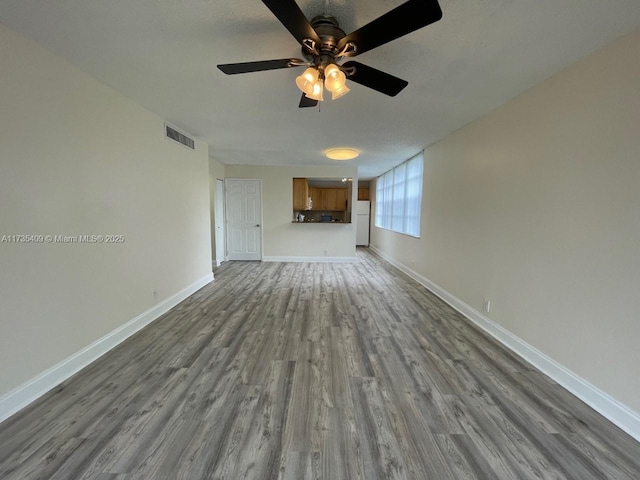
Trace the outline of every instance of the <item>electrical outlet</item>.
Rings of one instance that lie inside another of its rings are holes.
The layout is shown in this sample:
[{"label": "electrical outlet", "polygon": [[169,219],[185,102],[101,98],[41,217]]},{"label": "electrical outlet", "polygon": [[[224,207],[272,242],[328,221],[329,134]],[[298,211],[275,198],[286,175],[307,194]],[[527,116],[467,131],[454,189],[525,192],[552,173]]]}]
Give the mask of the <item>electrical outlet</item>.
[{"label": "electrical outlet", "polygon": [[324,255],[327,256],[329,252],[328,249],[324,249]]},{"label": "electrical outlet", "polygon": [[490,300],[485,298],[483,301],[483,312],[486,314],[490,313],[491,306],[491,302]]},{"label": "electrical outlet", "polygon": [[158,297],[158,291],[157,289],[153,289],[152,292],[152,299],[153,301],[157,301]]}]

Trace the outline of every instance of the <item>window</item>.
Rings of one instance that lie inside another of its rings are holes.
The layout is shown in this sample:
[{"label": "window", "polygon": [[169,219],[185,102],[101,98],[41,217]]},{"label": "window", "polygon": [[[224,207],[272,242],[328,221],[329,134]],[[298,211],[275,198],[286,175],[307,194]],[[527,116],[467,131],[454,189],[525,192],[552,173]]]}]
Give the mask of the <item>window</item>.
[{"label": "window", "polygon": [[423,155],[421,153],[406,161],[377,178],[376,199],[376,209],[375,226],[417,237],[420,237],[420,221],[423,174]]}]

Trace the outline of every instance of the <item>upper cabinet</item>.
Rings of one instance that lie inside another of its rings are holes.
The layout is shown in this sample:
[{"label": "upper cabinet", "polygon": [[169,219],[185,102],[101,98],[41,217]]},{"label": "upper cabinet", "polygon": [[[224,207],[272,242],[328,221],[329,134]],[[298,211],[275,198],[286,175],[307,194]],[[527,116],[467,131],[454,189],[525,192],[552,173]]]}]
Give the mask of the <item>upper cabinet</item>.
[{"label": "upper cabinet", "polygon": [[317,210],[319,209],[322,202],[321,198],[320,189],[319,189],[315,187],[309,187],[309,194],[311,198],[312,211],[313,210]]},{"label": "upper cabinet", "polygon": [[347,211],[348,188],[322,188],[310,187],[310,193],[312,200],[312,210],[319,211],[317,210],[328,211]]},{"label": "upper cabinet", "polygon": [[336,189],[336,206],[338,210],[347,210],[348,190],[347,188],[342,188],[344,189]]},{"label": "upper cabinet", "polygon": [[369,187],[360,187],[359,185],[358,190],[358,200],[369,200]]},{"label": "upper cabinet", "polygon": [[310,196],[308,180],[305,178],[293,178],[293,210],[307,210],[309,207],[309,198]]}]

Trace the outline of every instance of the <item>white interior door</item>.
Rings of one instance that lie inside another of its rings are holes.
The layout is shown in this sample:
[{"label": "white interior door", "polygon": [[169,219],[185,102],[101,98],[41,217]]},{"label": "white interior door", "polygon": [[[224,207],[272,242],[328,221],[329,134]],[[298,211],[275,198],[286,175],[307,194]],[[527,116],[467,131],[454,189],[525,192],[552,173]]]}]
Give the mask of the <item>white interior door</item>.
[{"label": "white interior door", "polygon": [[230,260],[262,260],[262,236],[261,229],[262,217],[261,194],[261,180],[225,179],[226,209],[227,257]]},{"label": "white interior door", "polygon": [[215,211],[215,255],[216,265],[219,266],[225,259],[225,239],[224,200],[224,181],[220,179],[216,179]]}]

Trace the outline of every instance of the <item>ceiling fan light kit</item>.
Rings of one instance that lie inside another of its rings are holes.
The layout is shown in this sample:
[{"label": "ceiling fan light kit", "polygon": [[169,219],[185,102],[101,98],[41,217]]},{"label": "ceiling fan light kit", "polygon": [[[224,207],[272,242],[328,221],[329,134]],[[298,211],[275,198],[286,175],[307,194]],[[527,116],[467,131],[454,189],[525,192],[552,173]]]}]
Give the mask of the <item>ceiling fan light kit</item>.
[{"label": "ceiling fan light kit", "polygon": [[[346,75],[337,65],[332,63],[325,67],[323,74],[314,67],[307,68],[304,73],[296,78],[296,84],[301,91],[310,99],[319,101],[323,101],[323,86],[332,93],[332,100],[339,98],[351,90],[345,85],[346,81]],[[324,81],[321,79],[324,75]]]},{"label": "ceiling fan light kit", "polygon": [[345,84],[340,87],[332,91],[332,100],[336,100],[350,91],[350,90]]},{"label": "ceiling fan light kit", "polygon": [[351,91],[346,84],[347,79],[392,97],[396,95],[409,84],[406,81],[389,74],[355,61],[348,61],[341,65],[339,63],[343,58],[355,56],[387,43],[437,21],[442,18],[442,12],[437,0],[409,0],[366,25],[347,35],[339,26],[338,22],[334,17],[323,15],[314,17],[310,23],[294,0],[261,0],[301,45],[302,54],[306,61],[294,58],[218,65],[219,69],[228,75],[303,66],[307,67],[304,73],[296,78],[296,84],[302,93],[300,108],[316,106],[319,101],[323,101],[323,91],[325,87],[331,92],[333,101]]},{"label": "ceiling fan light kit", "polygon": [[304,73],[296,78],[296,85],[309,99],[322,100],[318,97],[322,96],[322,82],[319,76],[319,71],[310,66],[304,72]]},{"label": "ceiling fan light kit", "polygon": [[340,89],[345,85],[346,81],[346,76],[344,72],[342,72],[336,64],[329,64],[325,69],[324,76],[325,74],[325,86],[329,91],[333,92]]}]

